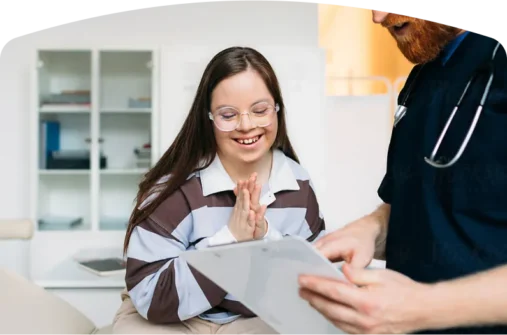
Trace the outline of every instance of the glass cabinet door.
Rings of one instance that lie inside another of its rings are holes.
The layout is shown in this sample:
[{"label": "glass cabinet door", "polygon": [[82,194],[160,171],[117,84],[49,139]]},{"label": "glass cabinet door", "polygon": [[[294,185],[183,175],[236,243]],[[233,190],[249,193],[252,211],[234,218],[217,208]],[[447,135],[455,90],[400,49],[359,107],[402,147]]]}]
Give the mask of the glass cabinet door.
[{"label": "glass cabinet door", "polygon": [[153,78],[153,51],[136,50],[106,51],[101,50],[99,54],[99,94],[100,98],[99,119],[99,171],[99,195],[98,216],[99,230],[125,230],[129,217],[134,207],[139,181],[152,165],[152,120]]},{"label": "glass cabinet door", "polygon": [[92,84],[92,51],[68,50],[38,50],[37,84],[38,132],[38,205],[37,209],[38,229],[52,231],[87,230],[91,228],[90,192],[91,174],[90,151]]}]

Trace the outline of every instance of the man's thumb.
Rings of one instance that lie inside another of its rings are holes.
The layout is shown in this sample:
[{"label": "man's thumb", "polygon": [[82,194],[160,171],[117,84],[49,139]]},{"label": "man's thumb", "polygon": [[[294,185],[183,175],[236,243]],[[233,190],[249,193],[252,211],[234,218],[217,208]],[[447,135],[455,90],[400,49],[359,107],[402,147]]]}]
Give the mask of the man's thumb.
[{"label": "man's thumb", "polygon": [[352,283],[358,286],[365,286],[374,284],[379,283],[380,280],[378,271],[374,270],[366,269],[363,267],[354,267],[349,264],[344,264],[342,267],[342,271],[348,280]]},{"label": "man's thumb", "polygon": [[363,269],[368,266],[368,265],[371,261],[371,259],[367,257],[360,253],[354,253],[351,260],[347,263],[349,263],[351,267],[359,269]]}]

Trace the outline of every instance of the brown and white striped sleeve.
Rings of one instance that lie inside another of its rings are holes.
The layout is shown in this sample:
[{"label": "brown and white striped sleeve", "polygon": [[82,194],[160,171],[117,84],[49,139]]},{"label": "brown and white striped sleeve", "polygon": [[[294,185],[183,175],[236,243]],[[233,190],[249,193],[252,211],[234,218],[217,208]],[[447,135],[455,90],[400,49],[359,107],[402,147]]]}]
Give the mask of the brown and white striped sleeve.
[{"label": "brown and white striped sleeve", "polygon": [[307,209],[305,219],[309,227],[311,235],[306,238],[310,242],[315,242],[321,237],[326,234],[326,227],[324,218],[320,209],[315,191],[314,185],[310,178],[308,181],[307,201],[306,206]]},{"label": "brown and white striped sleeve", "polygon": [[[271,220],[267,217],[268,225],[268,231],[265,238],[270,239],[278,239],[289,235],[302,237],[311,242],[315,242],[320,238],[326,234],[326,224],[319,205],[314,185],[307,171],[297,163],[289,160],[298,184],[300,190],[282,192],[277,195],[275,202],[268,206],[267,215],[272,217],[275,221],[279,221],[275,217],[282,217],[282,223],[277,222],[278,230],[270,222]],[[301,216],[302,210],[304,214]]]},{"label": "brown and white striped sleeve", "polygon": [[191,210],[183,192],[179,189],[161,204],[150,217],[135,227],[130,238],[127,256],[126,284],[133,304],[141,315],[148,320],[158,323],[173,323],[192,318],[220,304],[226,296],[226,292],[217,286],[178,257],[183,252],[189,247],[189,237],[193,226]]}]

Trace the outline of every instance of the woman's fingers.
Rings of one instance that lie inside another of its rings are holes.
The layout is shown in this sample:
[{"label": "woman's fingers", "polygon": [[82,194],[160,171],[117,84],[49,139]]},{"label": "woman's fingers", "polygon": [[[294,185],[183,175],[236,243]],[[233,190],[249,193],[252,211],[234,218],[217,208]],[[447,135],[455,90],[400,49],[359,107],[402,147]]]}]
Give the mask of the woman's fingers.
[{"label": "woman's fingers", "polygon": [[239,181],[238,184],[238,193],[236,201],[237,208],[242,211],[243,211],[245,200],[244,183],[243,181]]},{"label": "woman's fingers", "polygon": [[260,211],[259,212],[262,217],[264,217],[267,209],[267,205],[263,205],[260,207]]},{"label": "woman's fingers", "polygon": [[255,185],[254,186],[253,191],[251,195],[252,209],[257,212],[260,210],[260,206],[259,205],[260,201],[261,185],[257,184]]},{"label": "woman's fingers", "polygon": [[248,226],[252,231],[254,230],[256,225],[255,218],[256,216],[254,211],[253,210],[249,210],[249,213],[247,221]]},{"label": "woman's fingers", "polygon": [[249,179],[248,184],[248,189],[250,194],[253,194],[255,185],[256,185],[257,175],[256,173],[252,173],[252,174]]},{"label": "woman's fingers", "polygon": [[259,211],[257,211],[256,216],[256,224],[257,228],[264,229],[265,223],[265,213],[267,206],[265,205],[262,206],[261,205]]},{"label": "woman's fingers", "polygon": [[250,209],[250,196],[248,191],[245,187],[242,191],[242,202],[241,206],[242,210],[246,213],[249,213]]},{"label": "woman's fingers", "polygon": [[248,180],[244,181],[241,180],[237,182],[237,186],[235,187],[233,191],[236,197],[236,202],[238,206],[243,212],[247,211],[247,202],[248,204],[248,210],[253,210],[255,213],[254,222],[258,221],[258,214],[264,216],[265,212],[265,207],[262,211],[262,207],[260,205],[260,197],[262,186],[256,183],[257,178],[257,174],[253,173]]}]

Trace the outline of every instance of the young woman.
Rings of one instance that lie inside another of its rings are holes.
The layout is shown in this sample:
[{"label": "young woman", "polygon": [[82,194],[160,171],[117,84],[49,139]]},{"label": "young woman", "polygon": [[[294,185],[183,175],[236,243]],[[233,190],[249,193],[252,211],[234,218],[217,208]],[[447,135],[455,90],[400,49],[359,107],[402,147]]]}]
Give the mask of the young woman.
[{"label": "young woman", "polygon": [[222,51],[213,58],[205,70],[188,116],[175,141],[140,185],[136,208],[132,214],[125,241],[125,249],[128,257],[126,279],[127,291],[123,295],[123,303],[115,319],[114,332],[151,333],[155,332],[198,333],[226,332],[231,333],[273,333],[271,329],[237,301],[177,256],[185,250],[241,241],[297,235],[313,241],[324,231],[325,226],[308,173],[300,166],[287,134],[284,105],[277,78],[268,61],[258,52],[249,48],[234,47]]}]

